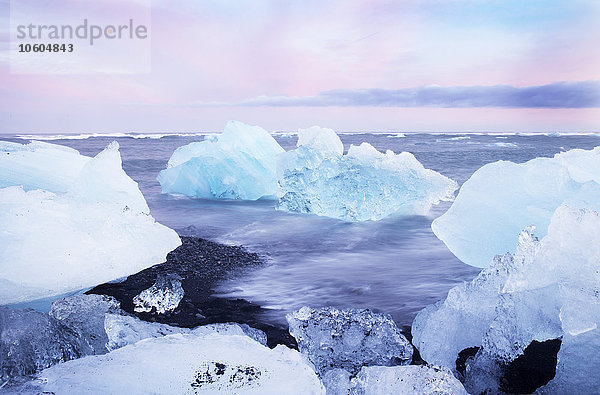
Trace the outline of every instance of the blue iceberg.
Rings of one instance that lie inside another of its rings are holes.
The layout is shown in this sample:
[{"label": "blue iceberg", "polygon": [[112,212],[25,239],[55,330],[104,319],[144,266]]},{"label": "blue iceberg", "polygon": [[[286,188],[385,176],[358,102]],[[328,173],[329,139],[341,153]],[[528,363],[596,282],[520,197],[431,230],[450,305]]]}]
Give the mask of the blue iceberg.
[{"label": "blue iceberg", "polygon": [[310,213],[350,221],[378,220],[392,214],[405,215],[426,215],[432,206],[444,200],[452,200],[454,191],[458,188],[456,182],[432,170],[426,169],[411,153],[405,152],[398,154],[388,150],[384,155],[368,143],[350,147],[347,153],[343,155],[343,146],[338,136],[330,129],[314,127],[298,131],[298,148],[280,155],[278,162],[279,209],[301,213]]},{"label": "blue iceberg", "polygon": [[235,121],[229,121],[222,134],[200,142],[195,142],[178,148],[169,160],[167,168],[159,173],[158,177],[163,193],[178,194],[202,198],[256,200],[262,197],[275,197],[277,185],[276,178],[276,156],[284,151],[274,138],[259,126],[251,126]]},{"label": "blue iceberg", "polygon": [[552,215],[557,208],[564,203],[574,207],[600,208],[600,146],[588,151],[577,149],[557,154],[552,158],[537,158],[521,164],[503,161],[488,164],[477,170],[462,186],[456,199],[450,209],[431,224],[434,232],[461,261],[473,266],[485,268],[495,255],[509,252],[514,253],[521,230],[529,226],[536,226],[536,235],[543,237],[546,233]]}]

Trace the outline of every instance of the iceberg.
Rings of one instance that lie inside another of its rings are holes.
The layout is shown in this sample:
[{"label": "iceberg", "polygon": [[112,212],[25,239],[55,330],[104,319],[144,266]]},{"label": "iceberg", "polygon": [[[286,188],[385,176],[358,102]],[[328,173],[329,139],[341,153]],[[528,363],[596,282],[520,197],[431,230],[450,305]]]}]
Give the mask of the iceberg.
[{"label": "iceberg", "polygon": [[322,377],[329,369],[340,368],[355,374],[365,365],[378,365],[387,366],[411,363],[413,349],[411,344],[402,334],[389,315],[372,313],[369,309],[348,309],[340,310],[330,307],[314,309],[305,306],[299,310],[286,316],[288,321],[290,334],[297,340],[300,352],[306,355],[313,364],[318,374]]},{"label": "iceberg", "polygon": [[175,334],[157,338],[146,339],[100,356],[91,356],[56,365],[39,373],[36,379],[16,389],[25,393],[108,393],[115,394],[138,393],[217,393],[278,394],[296,391],[306,394],[324,394],[324,388],[315,373],[298,352],[281,345],[270,349],[245,336],[214,334]]},{"label": "iceberg", "polygon": [[0,305],[23,302],[65,294],[124,277],[164,261],[167,253],[182,243],[174,231],[156,222],[150,214],[147,204],[137,185],[122,169],[118,143],[114,142],[93,158],[80,155],[74,150],[52,144],[34,143],[24,145],[12,143],[0,143],[0,290]]},{"label": "iceberg", "polygon": [[600,146],[588,151],[577,149],[557,154],[552,158],[537,158],[521,164],[504,161],[487,164],[476,171],[462,186],[454,202],[447,212],[432,222],[432,230],[460,260],[472,266],[485,267],[495,255],[507,252],[514,253],[520,231],[531,225],[536,226],[536,233],[540,238],[545,235],[552,215],[557,208],[563,204],[568,204],[574,207],[587,207],[600,210]]},{"label": "iceberg", "polygon": [[454,181],[432,170],[426,169],[411,153],[405,152],[397,154],[389,150],[383,154],[367,143],[363,143],[359,146],[352,145],[344,156],[342,142],[332,129],[314,127],[299,130],[297,148],[280,155],[278,159],[279,209],[299,213],[310,213],[350,221],[378,220],[392,214],[405,215],[426,215],[433,204],[446,200],[452,200],[454,191],[459,187]]},{"label": "iceberg", "polygon": [[454,377],[451,371],[445,368],[425,365],[411,365],[409,366],[396,366],[392,367],[376,366],[363,367],[355,377],[351,378],[349,374],[341,369],[336,369],[329,371],[323,381],[328,395],[397,394],[427,394],[450,395],[468,395],[460,381]]},{"label": "iceberg", "polygon": [[525,229],[520,235],[516,253],[498,256],[474,279],[450,290],[446,299],[424,309],[416,317],[412,325],[413,343],[427,362],[446,367],[457,372],[461,355],[463,360],[466,390],[475,393],[486,391],[497,392],[511,386],[510,380],[517,364],[530,369],[541,364],[528,351],[532,349],[553,350],[556,363],[549,375],[543,375],[537,385],[540,393],[594,393],[600,386],[600,376],[596,373],[600,362],[600,214],[596,211],[563,205],[556,210],[552,217],[545,236],[540,240],[532,234],[531,228]]},{"label": "iceberg", "polygon": [[180,147],[172,154],[166,169],[162,170],[158,176],[163,193],[178,194],[202,198],[255,200],[275,196],[277,187],[276,174],[276,157],[285,150],[260,126],[251,126],[235,121],[229,121],[221,135]]}]

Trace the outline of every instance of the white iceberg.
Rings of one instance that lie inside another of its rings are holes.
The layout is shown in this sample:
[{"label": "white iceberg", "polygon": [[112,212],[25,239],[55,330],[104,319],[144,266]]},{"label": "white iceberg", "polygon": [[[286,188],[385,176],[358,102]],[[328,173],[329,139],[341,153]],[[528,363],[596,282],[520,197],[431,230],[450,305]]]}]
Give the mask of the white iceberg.
[{"label": "white iceberg", "polygon": [[[446,299],[421,311],[414,320],[412,328],[413,343],[427,362],[456,370],[458,353],[468,348],[479,347],[478,355],[466,371],[476,375],[478,363],[501,366],[500,373],[524,353],[533,341],[540,342],[562,339],[554,378],[538,391],[552,393],[594,393],[600,386],[600,377],[597,373],[600,358],[600,214],[590,209],[575,209],[561,205],[553,215],[545,237],[538,241],[528,229],[521,234],[516,253],[499,256],[472,281],[453,288]],[[467,377],[467,381],[475,385],[490,385],[486,381]],[[479,393],[486,388],[466,388]]]},{"label": "white iceberg", "polygon": [[229,121],[221,135],[180,147],[174,152],[168,163],[167,169],[161,171],[158,176],[163,193],[180,194],[194,197],[207,198],[255,200],[264,197],[274,197],[276,193],[276,156],[284,151],[274,138],[259,126],[251,126],[235,121]]},{"label": "white iceberg", "polygon": [[398,154],[388,150],[384,155],[368,143],[363,143],[359,146],[352,145],[344,156],[341,140],[331,129],[313,128],[299,130],[298,148],[280,155],[278,162],[279,209],[302,213],[309,213],[352,221],[378,220],[392,214],[405,215],[424,215],[428,213],[432,205],[444,200],[452,200],[454,191],[458,188],[456,182],[432,170],[426,169],[411,153],[405,152]]},{"label": "white iceberg", "polygon": [[174,231],[156,222],[150,214],[147,204],[136,183],[122,169],[118,145],[115,141],[93,159],[79,154],[74,150],[50,144],[34,143],[26,145],[7,143],[0,144],[0,212],[0,305],[22,302],[65,294],[126,276],[165,261],[167,253],[182,243]]},{"label": "white iceberg", "polygon": [[100,356],[91,356],[56,365],[41,372],[37,379],[17,389],[23,392],[138,394],[136,393],[160,393],[169,394],[204,393],[280,394],[294,392],[306,394],[324,394],[324,388],[315,373],[298,352],[281,345],[270,349],[245,336],[214,334],[174,334],[158,338],[147,339]]},{"label": "white iceberg", "polygon": [[590,151],[576,149],[556,155],[552,158],[537,158],[521,164],[503,161],[488,164],[477,170],[462,186],[453,204],[447,212],[432,222],[432,230],[460,260],[472,266],[485,267],[495,255],[507,252],[514,252],[520,231],[531,225],[536,226],[536,234],[541,237],[545,236],[552,214],[563,203],[576,207],[600,208],[600,146]]}]

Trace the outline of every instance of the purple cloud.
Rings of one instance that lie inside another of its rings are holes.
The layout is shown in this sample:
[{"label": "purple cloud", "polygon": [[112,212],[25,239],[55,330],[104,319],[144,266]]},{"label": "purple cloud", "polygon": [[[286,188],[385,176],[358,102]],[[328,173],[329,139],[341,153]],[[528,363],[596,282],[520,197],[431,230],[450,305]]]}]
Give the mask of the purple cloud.
[{"label": "purple cloud", "polygon": [[262,96],[238,102],[232,105],[251,106],[267,106],[280,107],[303,106],[313,107],[320,106],[370,106],[393,107],[430,107],[453,108],[488,107],[513,108],[593,108],[600,107],[600,81],[583,81],[579,82],[558,82],[545,85],[522,87],[516,87],[508,85],[447,87],[430,86],[402,89],[359,89],[355,90],[339,89],[325,91],[313,96]]}]

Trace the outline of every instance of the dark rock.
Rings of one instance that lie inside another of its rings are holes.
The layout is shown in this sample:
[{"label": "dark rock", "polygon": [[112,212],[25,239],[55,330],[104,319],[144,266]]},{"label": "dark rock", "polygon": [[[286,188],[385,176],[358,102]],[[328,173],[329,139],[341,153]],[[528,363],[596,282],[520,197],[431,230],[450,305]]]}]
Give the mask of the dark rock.
[{"label": "dark rock", "polygon": [[531,394],[538,388],[546,384],[555,377],[557,362],[557,355],[561,345],[562,339],[552,339],[542,342],[532,341],[522,354],[503,368],[503,375],[500,379],[500,388],[503,392],[518,394]]}]

